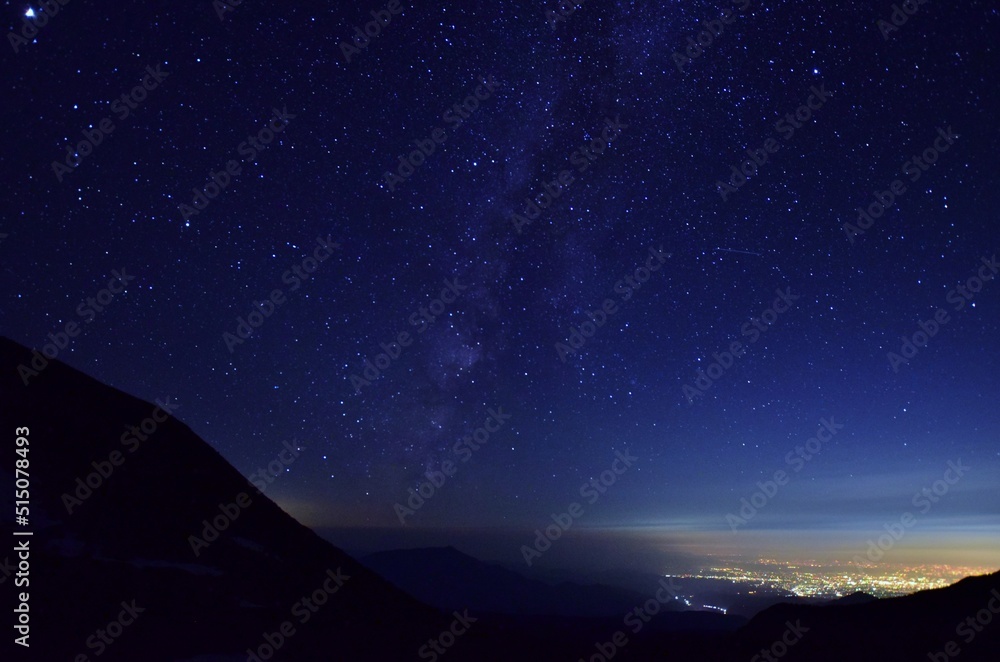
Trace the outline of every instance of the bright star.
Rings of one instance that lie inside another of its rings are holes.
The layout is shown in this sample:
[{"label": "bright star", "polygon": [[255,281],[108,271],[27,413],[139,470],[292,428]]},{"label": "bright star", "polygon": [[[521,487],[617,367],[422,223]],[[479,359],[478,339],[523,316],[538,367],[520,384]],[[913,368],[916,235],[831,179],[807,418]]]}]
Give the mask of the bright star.
[{"label": "bright star", "polygon": [[35,17],[35,13],[33,9],[29,8],[25,13],[25,14],[28,18],[32,18]]}]

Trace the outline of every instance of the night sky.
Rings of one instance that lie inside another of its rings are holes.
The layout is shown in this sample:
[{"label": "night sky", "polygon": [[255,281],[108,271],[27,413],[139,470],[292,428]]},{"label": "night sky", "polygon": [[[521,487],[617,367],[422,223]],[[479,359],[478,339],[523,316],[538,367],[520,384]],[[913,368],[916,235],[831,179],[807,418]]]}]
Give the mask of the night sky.
[{"label": "night sky", "polygon": [[[847,559],[907,511],[918,520],[904,546],[930,550],[922,561],[975,558],[996,567],[1000,500],[997,256],[999,252],[998,10],[991,2],[925,3],[896,30],[892,3],[690,2],[587,2],[552,24],[553,2],[486,3],[243,3],[231,9],[201,0],[182,3],[66,4],[29,40],[8,36],[0,173],[6,183],[0,247],[0,333],[39,350],[74,321],[80,330],[57,357],[131,395],[180,403],[176,415],[248,476],[277,458],[287,440],[303,451],[267,488],[267,494],[308,526],[395,531],[475,529],[515,532],[492,556],[518,559],[518,546],[577,501],[583,510],[573,525],[610,540],[642,537],[671,559],[734,552],[754,556],[842,548]],[[789,479],[755,516],[735,528],[727,518],[782,469]],[[431,499],[400,521],[399,505],[447,461],[456,469]],[[969,467],[925,511],[915,496],[945,478],[951,461]],[[32,4],[4,2],[5,29],[20,34]],[[351,36],[378,17],[389,19],[362,49]],[[834,429],[817,453],[798,452],[825,422]],[[615,482],[591,502],[580,487],[609,473]]]}]

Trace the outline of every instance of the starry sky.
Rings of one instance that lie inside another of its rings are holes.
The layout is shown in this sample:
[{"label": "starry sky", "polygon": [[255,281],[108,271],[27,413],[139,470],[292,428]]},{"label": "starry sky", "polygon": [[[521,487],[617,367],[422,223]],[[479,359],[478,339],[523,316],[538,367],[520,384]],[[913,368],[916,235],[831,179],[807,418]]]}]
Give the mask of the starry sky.
[{"label": "starry sky", "polygon": [[[72,321],[82,328],[58,358],[128,393],[180,403],[177,415],[247,476],[276,459],[288,440],[303,452],[269,484],[267,494],[311,527],[392,531],[393,545],[414,531],[505,530],[524,538],[578,501],[585,511],[574,526],[603,536],[654,539],[653,549],[673,557],[829,549],[832,540],[852,554],[908,510],[918,518],[908,544],[923,541],[937,559],[959,550],[996,548],[1000,483],[997,340],[1000,283],[981,279],[1000,252],[996,48],[1000,12],[989,2],[925,3],[897,29],[891,3],[585,2],[555,22],[557,3],[374,2],[348,7],[316,2],[214,4],[201,0],[183,3],[66,4],[28,39],[8,36],[4,122],[0,333],[39,349]],[[447,461],[458,469],[402,526],[395,508]],[[781,469],[789,478],[759,512],[735,529],[727,518]],[[969,468],[925,511],[913,501],[959,461]],[[6,31],[21,35],[37,5],[4,2]],[[100,311],[85,304],[123,272],[132,278]],[[838,426],[816,454],[796,454],[824,423]],[[603,473],[615,481],[591,504],[580,490]],[[244,338],[239,327],[258,306],[270,314]],[[381,17],[376,36],[352,42],[356,30]],[[913,334],[945,310],[930,341]],[[463,442],[480,428],[496,428],[482,445]],[[635,458],[621,474],[610,473],[618,453]],[[879,214],[859,228],[859,207]],[[494,555],[518,557],[514,542]]]}]

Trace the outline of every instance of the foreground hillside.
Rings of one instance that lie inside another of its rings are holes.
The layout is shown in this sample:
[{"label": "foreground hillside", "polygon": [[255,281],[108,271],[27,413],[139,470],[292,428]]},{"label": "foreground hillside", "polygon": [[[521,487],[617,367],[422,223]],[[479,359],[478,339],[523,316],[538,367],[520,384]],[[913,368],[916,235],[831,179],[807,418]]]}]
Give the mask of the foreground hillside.
[{"label": "foreground hillside", "polygon": [[[3,642],[3,660],[251,661],[268,659],[297,661],[442,659],[448,661],[593,660],[748,660],[765,650],[784,660],[923,660],[940,651],[960,652],[962,660],[997,660],[1000,640],[1000,574],[967,579],[954,586],[895,599],[818,607],[778,605],[746,623],[712,614],[671,614],[634,632],[622,617],[633,595],[571,585],[543,596],[564,611],[575,598],[582,613],[540,617],[514,603],[540,599],[543,590],[529,582],[516,583],[498,570],[483,572],[483,587],[434,595],[434,581],[419,582],[410,560],[385,555],[368,560],[396,577],[393,585],[287,515],[182,422],[183,411],[170,402],[147,403],[102,384],[60,362],[51,362],[25,387],[17,366],[31,364],[33,353],[16,343],[0,338],[0,392],[7,449],[0,456],[2,519],[8,529],[33,532],[27,539],[30,584],[16,589],[27,594],[30,649]],[[26,459],[30,500],[27,526],[14,522],[15,462]],[[14,553],[0,551],[1,579],[8,604],[15,604]],[[442,557],[469,582],[477,580],[474,559],[434,555],[440,574]],[[491,596],[510,583],[512,596]],[[465,598],[473,604],[471,611],[453,606]],[[605,594],[614,605],[605,610],[598,604]],[[435,605],[430,606],[409,595],[404,588]],[[495,613],[503,605],[513,614]]]}]

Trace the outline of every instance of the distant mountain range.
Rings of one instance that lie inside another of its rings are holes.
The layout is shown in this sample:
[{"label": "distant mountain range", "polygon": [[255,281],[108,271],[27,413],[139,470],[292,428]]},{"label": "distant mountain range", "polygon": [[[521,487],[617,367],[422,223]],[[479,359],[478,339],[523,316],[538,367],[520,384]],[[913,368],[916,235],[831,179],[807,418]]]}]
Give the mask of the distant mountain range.
[{"label": "distant mountain range", "polygon": [[[361,562],[403,590],[424,602],[447,611],[464,606],[480,611],[516,615],[539,615],[585,617],[607,617],[620,615],[646,600],[648,596],[613,587],[563,582],[555,586],[523,576],[498,564],[484,563],[451,547],[389,551],[362,557]],[[677,601],[664,607],[671,611],[680,610],[683,605]]]},{"label": "distant mountain range", "polygon": [[[903,597],[879,599],[857,594],[826,606],[792,605],[776,605],[755,616],[734,638],[732,649],[734,655],[749,657],[779,640],[790,623],[807,627],[808,631],[790,649],[789,660],[840,661],[912,660],[944,662],[960,655],[961,660],[1000,661],[1000,572],[988,575],[967,578],[949,587],[923,591]],[[946,646],[952,654],[945,653]]]},{"label": "distant mountain range", "polygon": [[[147,403],[100,383],[58,361],[51,361],[25,386],[17,368],[37,360],[29,349],[0,337],[0,395],[5,447],[0,454],[0,519],[9,529],[34,532],[32,536],[9,536],[0,557],[0,581],[7,606],[2,660],[167,662],[324,661],[465,660],[483,662],[600,660],[609,651],[616,660],[750,660],[764,648],[780,660],[839,661],[951,659],[997,661],[1000,655],[1000,605],[1000,573],[967,579],[947,588],[886,600],[854,595],[830,605],[776,605],[747,620],[708,612],[678,612],[671,603],[634,633],[623,617],[654,596],[598,585],[546,584],[446,548],[384,552],[357,561],[292,519],[182,422],[183,407],[169,416],[170,403]],[[22,591],[29,594],[30,649],[13,645],[15,612]],[[30,502],[27,527],[15,522],[15,478],[27,480]],[[17,587],[15,546],[29,540],[30,585]],[[27,440],[26,453],[16,455],[18,435]]]},{"label": "distant mountain range", "polygon": [[842,605],[855,604],[860,604],[879,599],[874,596],[860,591],[847,596],[835,599],[812,597],[807,597],[791,595],[784,591],[767,592],[759,589],[752,595],[743,594],[735,596],[729,604],[727,613],[731,615],[741,615],[748,619],[770,607],[780,604],[807,605],[823,606],[834,604]]}]

